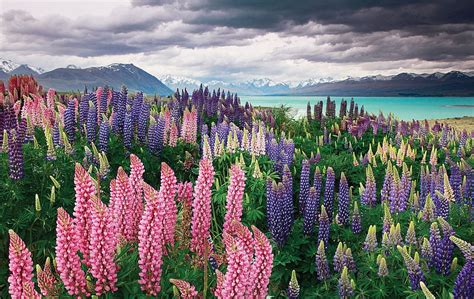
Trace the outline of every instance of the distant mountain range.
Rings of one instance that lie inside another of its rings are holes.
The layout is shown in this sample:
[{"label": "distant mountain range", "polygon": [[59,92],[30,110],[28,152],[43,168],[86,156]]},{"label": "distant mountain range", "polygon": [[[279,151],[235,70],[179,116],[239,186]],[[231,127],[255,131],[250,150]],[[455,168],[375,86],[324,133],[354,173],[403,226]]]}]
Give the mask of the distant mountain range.
[{"label": "distant mountain range", "polygon": [[156,77],[132,64],[113,64],[101,67],[80,68],[74,65],[56,69],[46,72],[43,69],[28,65],[15,63],[9,60],[0,59],[0,80],[7,80],[10,75],[19,74],[33,74],[45,88],[54,88],[59,91],[70,91],[83,90],[85,85],[89,88],[105,85],[118,89],[124,84],[132,91],[142,91],[148,94],[170,95],[177,89],[187,88],[188,91],[198,88],[201,84],[212,89],[230,90],[241,95],[302,95],[309,96],[313,95],[356,96],[474,96],[474,72],[465,72],[453,71],[446,73],[437,72],[430,74],[401,73],[393,76],[376,75],[356,78],[350,77],[338,80],[330,77],[312,78],[299,82],[276,82],[267,78],[255,79],[242,82],[228,82],[215,80],[205,82],[190,78],[168,75],[164,75]]},{"label": "distant mountain range", "polygon": [[81,69],[73,65],[69,65],[65,68],[58,68],[48,72],[45,72],[41,69],[26,65],[19,65],[7,60],[0,59],[0,80],[6,81],[10,75],[19,74],[32,74],[44,88],[53,88],[59,91],[83,91],[86,85],[90,90],[93,87],[107,85],[116,89],[120,89],[122,85],[126,85],[129,91],[142,91],[147,94],[152,95],[170,95],[173,91],[152,75],[132,64],[113,64],[102,67],[93,67]]},{"label": "distant mountain range", "polygon": [[408,73],[402,73],[392,76],[375,75],[356,78],[349,77],[340,81],[329,77],[308,79],[300,82],[275,82],[270,79],[258,79],[242,82],[231,82],[215,81],[203,82],[183,77],[165,76],[160,77],[161,81],[173,90],[186,88],[191,89],[199,88],[200,83],[212,89],[219,88],[236,92],[241,95],[319,95],[324,96],[328,95],[343,96],[474,96],[474,72],[466,72],[452,71],[447,73],[420,74]]}]

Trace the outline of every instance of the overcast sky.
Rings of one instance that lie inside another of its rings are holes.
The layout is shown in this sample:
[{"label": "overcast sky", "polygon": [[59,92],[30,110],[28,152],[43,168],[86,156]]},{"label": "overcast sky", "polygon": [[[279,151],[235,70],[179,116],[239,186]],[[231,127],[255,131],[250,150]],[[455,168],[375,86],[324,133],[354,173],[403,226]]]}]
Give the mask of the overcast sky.
[{"label": "overcast sky", "polygon": [[0,57],[41,67],[47,70],[72,64],[82,67],[105,65],[117,62],[134,64],[155,75],[169,74],[205,80],[215,79],[230,81],[267,77],[277,81],[296,81],[312,78],[357,76],[406,72],[428,72],[456,70],[474,70],[474,0],[457,1],[349,0],[183,0],[179,1],[131,0],[87,1],[69,0],[0,0]]}]

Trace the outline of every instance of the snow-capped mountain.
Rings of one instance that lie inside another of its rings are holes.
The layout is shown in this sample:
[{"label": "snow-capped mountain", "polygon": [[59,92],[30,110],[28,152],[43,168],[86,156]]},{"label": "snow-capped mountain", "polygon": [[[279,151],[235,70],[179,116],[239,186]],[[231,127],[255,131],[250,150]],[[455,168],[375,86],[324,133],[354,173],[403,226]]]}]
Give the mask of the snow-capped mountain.
[{"label": "snow-capped mountain", "polygon": [[[396,75],[374,75],[359,77],[354,77],[348,76],[342,79],[335,79],[331,77],[315,77],[305,80],[297,82],[277,82],[268,78],[258,78],[245,81],[223,81],[219,80],[205,81],[182,77],[170,75],[160,77],[163,82],[173,90],[187,88],[188,91],[198,88],[201,84],[208,87],[210,90],[219,88],[236,92],[240,95],[271,95],[324,93],[327,89],[332,94],[341,92],[344,93],[375,93],[392,94],[391,88],[396,88],[413,90],[423,86],[429,86],[441,82],[446,82],[446,84],[454,80],[461,81],[474,77],[474,72],[456,72],[442,73],[439,72],[431,74],[401,73]],[[436,94],[442,94],[442,88],[436,88]],[[425,92],[429,92],[428,88]]]},{"label": "snow-capped mountain", "polygon": [[293,88],[302,88],[307,86],[311,86],[319,84],[324,83],[334,82],[335,80],[331,77],[324,77],[322,78],[310,78],[308,79],[303,81],[290,83],[290,87]]},{"label": "snow-capped mountain", "polygon": [[170,89],[154,76],[140,68],[132,64],[124,64],[116,63],[107,66],[93,67],[80,69],[72,68],[59,68],[42,74],[37,77],[38,81],[45,87],[50,87],[60,91],[83,90],[85,85],[90,88],[98,86],[107,85],[117,90],[119,90],[123,84],[131,91],[142,91],[150,95],[156,94],[163,95],[170,95],[173,91]]},{"label": "snow-capped mountain", "polygon": [[405,72],[394,75],[372,75],[360,77],[347,77],[336,79],[329,77],[319,77],[315,76],[305,80],[279,82],[266,77],[250,79],[245,81],[216,80],[205,80],[180,76],[168,75],[161,75],[157,78],[132,64],[113,63],[107,66],[91,67],[82,69],[72,64],[65,67],[46,72],[39,68],[24,64],[19,64],[7,59],[0,59],[0,80],[8,80],[9,76],[16,74],[34,74],[44,87],[52,87],[62,91],[81,90],[86,86],[90,87],[106,85],[119,89],[124,83],[131,90],[141,90],[149,94],[169,95],[178,89],[186,88],[189,92],[202,86],[206,86],[211,90],[219,90],[231,91],[241,95],[318,95],[379,96],[416,95],[437,96],[449,95],[462,96],[474,96],[474,71],[463,72],[453,71],[446,73],[439,72],[418,74]]},{"label": "snow-capped mountain", "polygon": [[201,81],[185,77],[179,76],[166,75],[162,75],[157,77],[161,81],[171,89],[175,91],[177,89],[185,89],[183,88],[192,89],[199,88],[202,82]]},{"label": "snow-capped mountain", "polygon": [[45,71],[41,68],[25,64],[20,64],[16,63],[11,60],[0,58],[0,71],[4,72],[4,73],[13,75],[18,74],[41,74]]}]

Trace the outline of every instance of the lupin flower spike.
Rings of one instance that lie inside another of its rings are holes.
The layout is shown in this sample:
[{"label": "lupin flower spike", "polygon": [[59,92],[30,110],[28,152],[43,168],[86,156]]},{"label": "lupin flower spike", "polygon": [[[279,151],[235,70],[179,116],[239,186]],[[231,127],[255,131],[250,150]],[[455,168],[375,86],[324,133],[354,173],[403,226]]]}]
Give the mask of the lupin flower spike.
[{"label": "lupin flower spike", "polygon": [[418,256],[416,252],[415,254],[415,258],[412,258],[408,253],[406,248],[405,247],[397,246],[398,251],[401,253],[408,271],[410,282],[410,283],[412,290],[416,290],[419,289],[419,283],[420,281],[424,281],[424,276],[419,265]]},{"label": "lupin flower spike", "polygon": [[388,270],[386,262],[386,259],[382,256],[380,256],[380,261],[378,262],[379,266],[378,272],[378,276],[383,277],[388,276],[389,273]]},{"label": "lupin flower spike", "polygon": [[425,295],[426,299],[436,299],[436,297],[431,293],[429,289],[428,289],[423,281],[420,281],[420,286],[424,295]]},{"label": "lupin flower spike", "polygon": [[344,298],[345,299],[351,297],[353,293],[353,281],[349,279],[348,270],[348,268],[344,266],[343,270],[342,271],[341,276],[338,282],[338,286],[339,294],[340,298]]},{"label": "lupin flower spike", "polygon": [[299,298],[300,291],[300,287],[297,279],[295,270],[292,270],[291,278],[288,289],[287,294],[288,292],[288,298],[291,299],[295,299]]},{"label": "lupin flower spike", "polygon": [[321,240],[319,244],[316,256],[316,266],[317,276],[318,280],[322,281],[327,279],[328,277],[329,279],[329,269],[328,262],[326,257],[325,250],[324,242]]},{"label": "lupin flower spike", "polygon": [[376,232],[376,227],[375,225],[371,225],[369,228],[364,245],[364,250],[369,251],[367,252],[372,252],[376,249],[377,245]]},{"label": "lupin flower spike", "polygon": [[9,244],[9,266],[10,274],[8,278],[10,296],[14,299],[33,298],[40,298],[40,296],[34,289],[34,284],[32,280],[33,276],[33,264],[30,252],[23,241],[13,230],[9,230],[10,243]]},{"label": "lupin flower spike", "polygon": [[178,295],[180,295],[180,298],[185,299],[190,299],[197,298],[198,292],[196,291],[194,286],[187,282],[183,280],[174,279],[170,279],[170,281],[179,291]]},{"label": "lupin flower spike", "polygon": [[245,186],[245,180],[246,180],[244,172],[239,164],[235,164],[231,166],[230,173],[230,183],[228,189],[226,201],[226,213],[223,228],[223,232],[231,233],[230,229],[233,221],[240,222],[242,214],[242,203]]},{"label": "lupin flower spike", "polygon": [[405,240],[405,241],[407,244],[416,245],[417,242],[416,237],[414,221],[412,221],[414,220],[410,221],[409,227],[407,233]]}]

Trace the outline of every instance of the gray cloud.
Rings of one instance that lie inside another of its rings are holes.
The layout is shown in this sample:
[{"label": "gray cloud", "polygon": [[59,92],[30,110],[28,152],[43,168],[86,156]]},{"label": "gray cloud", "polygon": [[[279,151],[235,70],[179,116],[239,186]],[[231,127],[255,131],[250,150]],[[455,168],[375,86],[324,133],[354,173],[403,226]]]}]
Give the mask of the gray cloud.
[{"label": "gray cloud", "polygon": [[61,15],[38,15],[34,11],[6,10],[0,16],[0,50],[6,54],[75,57],[82,61],[97,62],[99,58],[110,60],[117,56],[123,59],[137,59],[149,66],[163,65],[175,72],[186,72],[190,70],[202,77],[213,78],[255,76],[283,76],[287,73],[293,76],[307,77],[313,75],[305,73],[316,67],[326,70],[345,71],[359,74],[365,71],[392,69],[443,69],[472,67],[474,59],[474,1],[453,1],[363,0],[303,1],[233,0],[132,0],[131,6],[114,9],[98,17],[87,12],[80,12],[77,17]]}]

